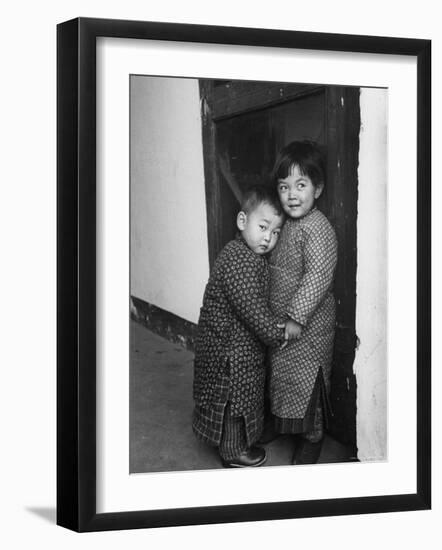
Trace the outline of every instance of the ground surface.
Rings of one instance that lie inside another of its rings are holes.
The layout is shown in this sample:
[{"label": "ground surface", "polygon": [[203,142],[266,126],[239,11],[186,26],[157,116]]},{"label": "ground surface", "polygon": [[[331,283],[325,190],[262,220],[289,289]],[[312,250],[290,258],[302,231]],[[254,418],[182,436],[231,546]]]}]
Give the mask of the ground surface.
[{"label": "ground surface", "polygon": [[[193,405],[192,396],[193,353],[153,333],[135,321],[131,321],[130,417],[130,473],[211,469],[222,467],[216,449],[196,440],[191,428],[191,418]],[[266,446],[267,454],[266,466],[290,465],[293,453],[293,442],[291,436],[281,436]],[[324,463],[347,461],[348,456],[347,448],[326,435],[319,462]]]}]

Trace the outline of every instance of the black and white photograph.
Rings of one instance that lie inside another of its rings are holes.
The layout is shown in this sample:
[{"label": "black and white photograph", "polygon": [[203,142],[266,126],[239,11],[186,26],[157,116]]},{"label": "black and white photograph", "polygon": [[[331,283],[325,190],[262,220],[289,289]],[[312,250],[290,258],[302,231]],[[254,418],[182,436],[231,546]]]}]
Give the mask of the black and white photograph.
[{"label": "black and white photograph", "polygon": [[434,548],[440,538],[442,503],[441,357],[442,343],[441,231],[442,169],[441,149],[442,43],[438,2],[335,1],[293,2],[166,0],[159,2],[84,0],[5,3],[2,33],[2,216],[2,359],[1,548],[96,549],[262,550],[291,547],[364,550]]},{"label": "black and white photograph", "polygon": [[132,73],[130,83],[130,473],[305,465],[388,460],[387,431],[387,303],[388,89],[327,84],[162,77]]},{"label": "black and white photograph", "polygon": [[430,505],[430,435],[429,260],[429,111],[430,41],[186,25],[80,18],[58,26],[59,287],[58,332],[58,525],[80,531],[240,522],[429,509]]}]

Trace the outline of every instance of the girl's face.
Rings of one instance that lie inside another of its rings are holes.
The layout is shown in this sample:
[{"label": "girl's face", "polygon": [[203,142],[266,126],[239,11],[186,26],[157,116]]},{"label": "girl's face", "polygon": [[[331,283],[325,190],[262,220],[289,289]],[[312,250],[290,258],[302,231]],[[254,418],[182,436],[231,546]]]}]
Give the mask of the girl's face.
[{"label": "girl's face", "polygon": [[288,176],[286,178],[278,180],[277,188],[279,196],[283,209],[288,216],[294,219],[298,219],[303,217],[313,208],[315,201],[321,194],[323,186],[321,185],[315,187],[309,177],[300,173],[298,165],[294,165],[290,169]]}]

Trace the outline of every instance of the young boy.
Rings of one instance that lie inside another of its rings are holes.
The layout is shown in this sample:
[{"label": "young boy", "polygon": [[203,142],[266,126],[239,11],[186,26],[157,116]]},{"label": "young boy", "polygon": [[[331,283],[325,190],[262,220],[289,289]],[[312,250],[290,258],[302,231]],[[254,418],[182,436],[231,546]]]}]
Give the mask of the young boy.
[{"label": "young boy", "polygon": [[195,352],[193,393],[195,404],[192,427],[196,436],[206,442],[218,447],[224,467],[260,466],[267,457],[264,449],[254,446],[262,431],[265,372],[264,357],[266,345],[275,347],[284,340],[283,328],[268,308],[269,269],[265,255],[275,247],[284,219],[284,215],[276,192],[257,185],[244,194],[240,212],[237,217],[238,237],[224,247],[217,259],[206,287],[199,320]]}]

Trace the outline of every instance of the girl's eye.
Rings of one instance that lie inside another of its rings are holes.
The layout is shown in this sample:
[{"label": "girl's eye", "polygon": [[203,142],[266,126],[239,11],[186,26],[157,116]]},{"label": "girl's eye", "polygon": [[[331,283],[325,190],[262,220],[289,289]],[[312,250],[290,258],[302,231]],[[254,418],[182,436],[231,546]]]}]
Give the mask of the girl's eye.
[{"label": "girl's eye", "polygon": [[273,233],[275,237],[279,237],[280,233],[279,231],[274,231]]},{"label": "girl's eye", "polygon": [[287,190],[287,186],[282,184],[280,185],[279,186],[279,191],[284,192]]},{"label": "girl's eye", "polygon": [[261,231],[265,231],[266,229],[267,228],[263,225],[259,225],[259,229],[260,227]]}]

